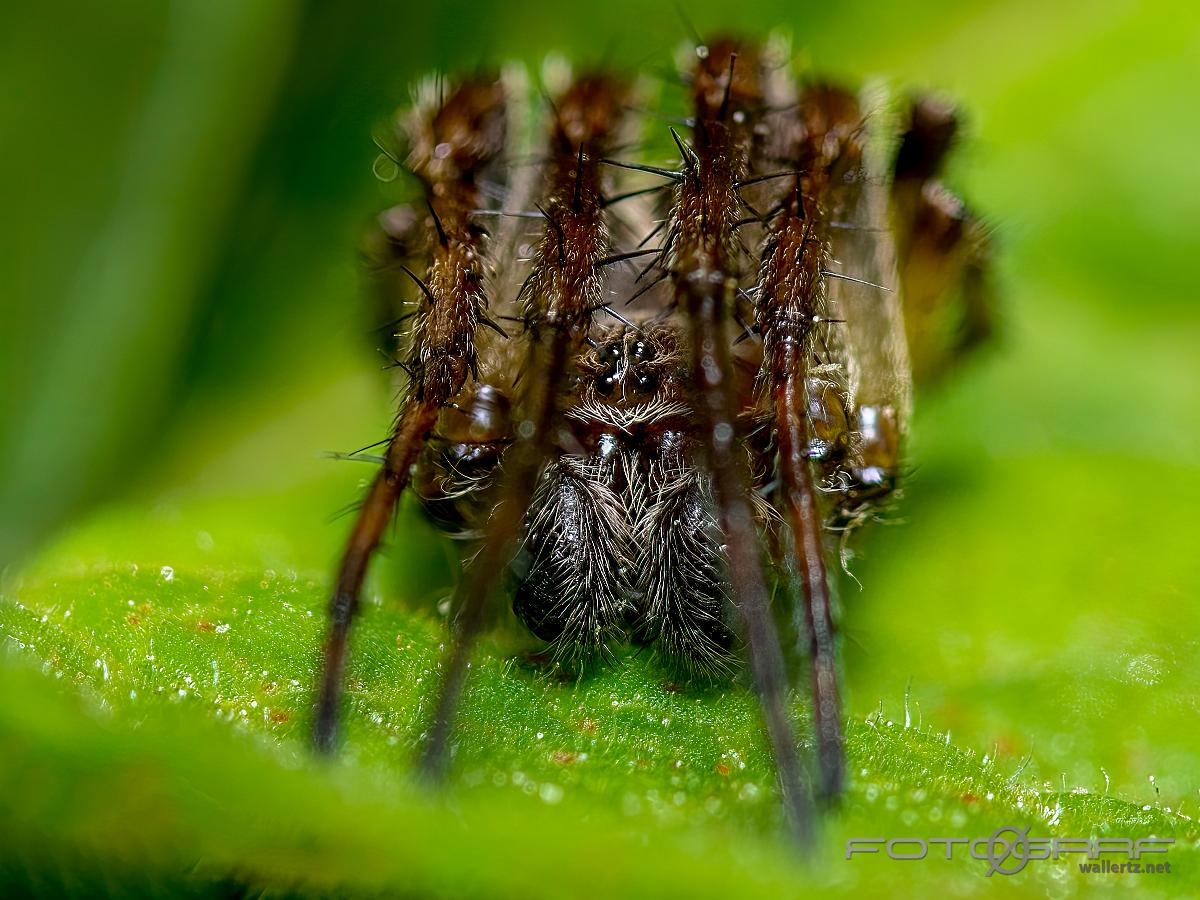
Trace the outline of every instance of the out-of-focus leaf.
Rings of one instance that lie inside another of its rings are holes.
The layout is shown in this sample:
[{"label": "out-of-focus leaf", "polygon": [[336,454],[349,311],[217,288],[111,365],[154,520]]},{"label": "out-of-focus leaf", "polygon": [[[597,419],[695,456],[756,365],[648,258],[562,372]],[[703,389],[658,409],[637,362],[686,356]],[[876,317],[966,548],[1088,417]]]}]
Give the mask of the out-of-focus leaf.
[{"label": "out-of-focus leaf", "polygon": [[[22,859],[26,878],[46,889],[57,878],[89,884],[141,884],[161,890],[207,890],[233,884],[268,890],[389,891],[447,896],[775,896],[800,889],[878,890],[894,874],[877,861],[804,868],[784,849],[770,762],[752,699],[744,689],[682,689],[643,659],[577,686],[561,683],[485,644],[464,701],[448,806],[407,786],[435,681],[441,626],[420,616],[373,608],[358,635],[349,686],[349,718],[343,763],[327,770],[308,757],[306,740],[327,580],[290,574],[108,565],[16,585],[0,610],[10,654],[0,671],[7,703],[0,714],[6,813],[0,828],[10,865]],[[897,709],[850,723],[848,747],[855,785],[828,826],[820,858],[837,861],[847,837],[906,834],[984,838],[1006,823],[1031,824],[1037,834],[1171,836],[1191,844],[1200,834],[1192,821],[1094,793],[1039,787],[1019,759],[980,759]],[[968,895],[986,888],[986,865],[964,853],[958,861],[909,870],[914,885],[951,883]],[[1060,881],[1063,862],[1034,867],[1018,883],[1039,892]],[[86,706],[61,695],[66,685],[85,692]],[[1170,887],[1194,883],[1185,871]]]}]

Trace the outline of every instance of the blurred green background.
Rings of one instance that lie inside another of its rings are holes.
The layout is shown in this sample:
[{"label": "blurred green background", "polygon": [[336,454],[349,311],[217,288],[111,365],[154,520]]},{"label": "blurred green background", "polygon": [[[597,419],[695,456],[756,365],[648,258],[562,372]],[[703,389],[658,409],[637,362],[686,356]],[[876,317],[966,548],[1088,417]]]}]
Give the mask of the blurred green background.
[{"label": "blurred green background", "polygon": [[[421,679],[434,663],[440,625],[430,610],[451,579],[450,551],[410,509],[403,512],[360,641],[348,763],[316,772],[303,759],[303,730],[326,585],[349,521],[335,518],[370,471],[321,456],[370,444],[385,432],[394,401],[373,349],[355,245],[386,194],[372,177],[373,135],[419,74],[517,58],[535,66],[548,50],[629,67],[667,64],[686,31],[672,4],[295,3],[255,2],[77,4],[55,9],[9,4],[0,14],[0,168],[5,186],[0,231],[0,531],[2,672],[0,876],[25,887],[212,893],[246,884],[276,892],[364,890],[491,894],[756,893],[805,882],[855,891],[899,877],[895,868],[844,863],[831,838],[826,869],[797,868],[774,844],[770,773],[743,693],[671,694],[641,662],[578,688],[544,683],[486,645],[460,751],[461,808],[393,788],[421,729]],[[830,833],[981,833],[1026,813],[1046,832],[1100,832],[1121,826],[1177,835],[1192,870],[1200,804],[1197,508],[1200,503],[1200,323],[1194,268],[1200,246],[1199,15],[1189,3],[685,4],[699,29],[788,30],[806,65],[854,81],[870,75],[949,92],[963,103],[969,126],[949,180],[996,226],[1004,319],[1001,339],[940,392],[918,397],[911,480],[898,523],[868,535],[843,594],[847,704],[857,782]],[[991,887],[975,863],[930,865],[903,874],[968,895]],[[1087,892],[1086,878],[1059,867],[1008,881],[1036,894]],[[878,708],[899,723],[910,679],[912,730],[894,736],[862,722]],[[1200,890],[1194,878],[1155,885],[1162,892]],[[604,873],[578,855],[610,850]],[[453,847],[475,853],[479,870],[463,866]]]}]

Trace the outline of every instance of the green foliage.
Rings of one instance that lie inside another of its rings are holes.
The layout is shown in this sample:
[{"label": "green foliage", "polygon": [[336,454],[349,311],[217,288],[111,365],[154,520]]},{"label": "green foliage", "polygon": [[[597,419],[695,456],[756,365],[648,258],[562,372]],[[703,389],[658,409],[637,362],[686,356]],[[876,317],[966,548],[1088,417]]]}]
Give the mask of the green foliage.
[{"label": "green foliage", "polygon": [[[62,882],[204,893],[236,882],[272,892],[400,891],[451,896],[598,896],[675,893],[697,896],[772,896],[802,883],[857,891],[896,875],[874,860],[807,868],[782,845],[771,768],[751,696],[739,687],[703,691],[671,684],[649,661],[636,660],[577,685],[560,683],[532,664],[485,644],[473,672],[457,739],[452,792],[439,800],[407,782],[436,672],[441,626],[425,616],[372,608],[356,640],[345,754],[337,765],[322,767],[308,757],[306,739],[327,580],[287,574],[227,574],[204,568],[171,570],[105,565],[20,585],[1,609],[0,625],[14,646],[0,674],[7,698],[0,721],[5,775],[0,783],[9,811],[0,828],[9,863],[22,858],[25,869],[7,872],[45,890]],[[856,783],[826,833],[821,857],[836,861],[847,836],[985,836],[1007,823],[1034,824],[1034,834],[1173,836],[1188,846],[1200,838],[1200,828],[1162,808],[1038,785],[1018,759],[979,758],[898,709],[851,722],[847,745]],[[986,863],[965,859],[910,869],[915,884],[952,880],[966,893],[984,890]],[[1062,877],[1062,862],[1016,876],[1019,884],[1038,891]],[[1196,881],[1186,873],[1169,882],[1173,889]]]}]

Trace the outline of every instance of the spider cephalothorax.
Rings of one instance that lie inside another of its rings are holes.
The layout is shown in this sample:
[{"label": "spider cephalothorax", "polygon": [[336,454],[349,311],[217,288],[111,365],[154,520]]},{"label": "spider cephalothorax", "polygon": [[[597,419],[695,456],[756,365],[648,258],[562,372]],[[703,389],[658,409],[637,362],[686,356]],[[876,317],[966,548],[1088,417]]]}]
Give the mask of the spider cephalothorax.
[{"label": "spider cephalothorax", "polygon": [[[816,81],[799,88],[778,49],[726,38],[696,49],[683,74],[691,108],[689,135],[668,131],[679,156],[666,166],[635,159],[643,143],[632,80],[600,72],[550,78],[540,113],[517,76],[432,82],[402,120],[399,137],[422,198],[383,214],[366,252],[386,299],[401,296],[388,274],[407,283],[397,363],[407,376],[397,423],[350,540],[335,589],[315,733],[318,748],[332,747],[347,640],[366,566],[399,497],[410,483],[437,522],[474,543],[456,599],[455,628],[420,765],[427,776],[442,772],[454,709],[488,599],[509,583],[516,616],[566,665],[606,662],[622,642],[645,646],[688,675],[725,679],[745,661],[761,703],[788,820],[801,839],[809,835],[812,800],[833,801],[844,773],[830,569],[848,530],[870,519],[897,487],[909,417],[912,349],[924,372],[939,373],[989,327],[985,231],[936,179],[957,123],[948,107],[925,99],[914,105],[889,177],[885,102]],[[813,784],[808,784],[788,717],[784,641],[809,660],[816,753]],[[938,339],[930,341],[924,325],[937,320]]]}]

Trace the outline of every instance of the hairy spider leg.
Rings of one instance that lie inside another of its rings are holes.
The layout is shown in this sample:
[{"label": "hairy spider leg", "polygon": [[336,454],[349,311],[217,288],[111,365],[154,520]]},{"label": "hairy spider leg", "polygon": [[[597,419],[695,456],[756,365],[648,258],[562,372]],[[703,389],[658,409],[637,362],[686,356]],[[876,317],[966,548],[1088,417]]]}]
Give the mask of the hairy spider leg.
[{"label": "hairy spider leg", "polygon": [[501,500],[487,527],[484,543],[464,578],[451,643],[444,665],[430,725],[419,762],[419,772],[433,782],[444,775],[450,731],[473,646],[483,623],[487,600],[497,590],[497,576],[511,561],[542,468],[550,454],[560,414],[557,403],[569,360],[586,339],[594,310],[598,307],[604,279],[603,261],[610,247],[604,199],[604,172],[601,162],[614,139],[622,117],[624,87],[606,76],[583,76],[555,102],[549,136],[546,187],[542,208],[546,223],[532,271],[523,291],[529,344],[524,409],[517,419],[516,438],[505,457]]},{"label": "hairy spider leg", "polygon": [[811,196],[803,196],[799,180],[765,246],[760,269],[757,322],[765,343],[758,388],[766,395],[773,414],[784,517],[790,526],[792,541],[790,560],[802,593],[803,620],[797,623],[797,634],[808,638],[804,651],[809,659],[817,751],[816,795],[825,803],[840,795],[844,779],[843,746],[834,625],[823,534],[823,518],[813,480],[809,449],[812,439],[808,410],[809,361],[816,327],[825,313],[821,272],[825,246],[816,233],[821,214]]},{"label": "hairy spider leg", "polygon": [[788,679],[779,640],[771,613],[758,531],[750,500],[750,479],[737,427],[738,399],[735,388],[729,327],[740,275],[733,225],[743,216],[736,184],[747,175],[754,115],[762,106],[758,55],[730,41],[718,41],[698,52],[691,85],[695,113],[694,146],[680,145],[685,170],[677,188],[676,211],[678,234],[669,264],[678,305],[689,323],[691,370],[696,398],[695,411],[731,570],[734,598],[745,628],[750,668],[775,760],[784,809],[791,830],[803,847],[813,840],[812,801],[786,707]]},{"label": "hairy spider leg", "polygon": [[476,368],[475,331],[486,317],[483,267],[485,232],[473,224],[470,212],[479,205],[478,175],[503,149],[506,123],[504,90],[499,82],[479,80],[462,83],[444,102],[415,110],[408,122],[412,149],[408,165],[427,187],[429,216],[438,236],[432,246],[425,280],[412,273],[424,296],[408,367],[412,377],[381,467],[369,488],[344,553],[330,607],[330,631],[326,643],[313,732],[314,747],[325,754],[332,750],[338,722],[349,637],[367,568],[401,495],[409,483],[414,464],[436,422],[441,408],[459,391]]}]

